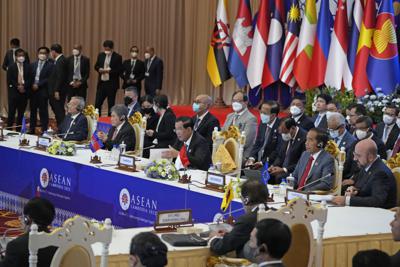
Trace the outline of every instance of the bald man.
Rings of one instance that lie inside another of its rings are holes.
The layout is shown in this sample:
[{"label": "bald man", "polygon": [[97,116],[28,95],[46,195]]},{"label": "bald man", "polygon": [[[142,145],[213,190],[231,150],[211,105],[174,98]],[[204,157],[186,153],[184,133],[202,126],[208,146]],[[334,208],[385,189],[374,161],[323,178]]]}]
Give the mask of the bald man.
[{"label": "bald man", "polygon": [[159,95],[162,88],[163,74],[163,62],[160,58],[155,55],[155,49],[152,47],[146,47],[145,54],[144,53],[145,59],[145,93],[152,96]]},{"label": "bald man", "polygon": [[212,134],[216,126],[220,131],[220,124],[217,118],[209,112],[209,110],[212,104],[212,100],[210,96],[203,94],[197,96],[194,101],[192,106],[193,110],[196,114],[193,118],[194,126],[194,131],[198,133],[204,137],[207,141],[209,143],[210,151],[212,151]]},{"label": "bald man", "polygon": [[332,202],[337,205],[344,206],[357,206],[368,207],[391,208],[395,206],[397,201],[396,196],[397,196],[396,183],[392,172],[377,155],[377,145],[372,139],[365,139],[358,142],[354,151],[354,159],[361,170],[354,180],[347,181],[347,185],[351,185],[347,189],[344,196],[337,196],[333,198]]}]

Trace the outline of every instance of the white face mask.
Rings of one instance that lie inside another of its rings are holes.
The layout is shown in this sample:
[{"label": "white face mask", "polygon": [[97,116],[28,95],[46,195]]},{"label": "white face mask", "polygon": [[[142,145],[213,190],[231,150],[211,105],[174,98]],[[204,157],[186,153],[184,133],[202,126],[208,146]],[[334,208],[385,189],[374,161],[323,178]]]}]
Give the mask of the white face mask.
[{"label": "white face mask", "polygon": [[329,130],[330,137],[333,139],[337,138],[338,136],[339,138],[339,130]]},{"label": "white face mask", "polygon": [[261,121],[262,123],[267,124],[269,123],[271,119],[270,116],[270,115],[265,114],[261,113],[260,115]]},{"label": "white face mask", "polygon": [[39,60],[43,61],[47,59],[47,55],[43,54],[39,54],[38,57]]},{"label": "white face mask", "polygon": [[108,51],[104,51],[104,52],[106,55],[110,55],[111,53],[111,51],[107,50]]},{"label": "white face mask", "polygon": [[348,116],[350,115],[346,116],[346,121],[349,122],[350,122],[350,116]]},{"label": "white face mask", "polygon": [[132,58],[136,58],[138,55],[138,53],[136,52],[131,52],[131,54]]},{"label": "white face mask", "polygon": [[80,55],[80,51],[78,49],[74,49],[73,48],[72,53],[74,56],[79,56]]},{"label": "white face mask", "polygon": [[150,53],[145,53],[144,55],[145,59],[150,59],[151,57]]},{"label": "white face mask", "polygon": [[290,112],[292,115],[293,116],[297,116],[301,114],[301,109],[298,107],[294,105],[290,107]]},{"label": "white face mask", "polygon": [[366,138],[368,133],[365,131],[357,129],[355,133],[356,133],[356,137],[360,140],[362,140]]},{"label": "white face mask", "polygon": [[400,128],[400,118],[397,118],[396,123],[399,128]]},{"label": "white face mask", "polygon": [[241,111],[243,107],[241,103],[237,102],[233,102],[232,105],[232,107],[233,111],[237,112]]},{"label": "white face mask", "polygon": [[18,62],[20,63],[24,63],[25,59],[25,57],[23,56],[19,56],[17,59]]},{"label": "white face mask", "polygon": [[383,117],[383,122],[387,125],[392,125],[390,124],[394,123],[395,119],[392,117],[386,114],[384,114]]},{"label": "white face mask", "polygon": [[291,137],[290,133],[282,133],[282,137],[283,141],[288,141],[292,138]]}]

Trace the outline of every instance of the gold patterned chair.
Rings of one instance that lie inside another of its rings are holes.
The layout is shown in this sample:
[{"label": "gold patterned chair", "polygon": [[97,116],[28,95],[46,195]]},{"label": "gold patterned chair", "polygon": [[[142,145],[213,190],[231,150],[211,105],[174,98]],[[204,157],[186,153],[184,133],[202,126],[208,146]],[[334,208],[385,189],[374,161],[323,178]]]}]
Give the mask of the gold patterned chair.
[{"label": "gold patterned chair", "polygon": [[[287,205],[276,211],[271,210],[265,211],[264,205],[260,205],[258,213],[258,221],[268,218],[271,218],[279,220],[286,224],[291,228],[292,236],[292,241],[289,250],[283,258],[284,265],[287,267],[309,267],[313,266],[320,267],[322,266],[322,244],[324,228],[327,218],[327,209],[325,204],[317,206],[312,206],[308,201],[299,198],[295,198],[288,203]],[[315,242],[311,222],[314,220],[318,221],[318,233]]]},{"label": "gold patterned chair", "polygon": [[144,140],[145,136],[146,126],[147,122],[146,117],[144,117],[139,113],[141,112],[137,112],[129,118],[129,121],[133,128],[135,132],[135,138],[136,142],[135,145],[135,149],[132,154],[139,157],[142,157],[143,153]]},{"label": "gold patterned chair", "polygon": [[90,141],[95,129],[94,128],[95,123],[94,119],[90,116],[86,115],[88,126],[88,134],[87,141],[89,141],[90,143]]},{"label": "gold patterned chair", "polygon": [[103,243],[100,267],[107,267],[108,255],[108,250],[112,237],[112,228],[110,219],[106,219],[104,224],[95,223],[83,218],[79,216],[76,216],[65,221],[62,227],[56,229],[50,233],[38,232],[38,228],[36,224],[32,224],[29,236],[29,267],[36,267],[38,259],[37,254],[39,249],[50,246],[54,246],[58,247],[53,257],[50,267],[95,267],[95,258],[92,250],[91,245],[98,242]]},{"label": "gold patterned chair", "polygon": [[397,168],[392,169],[392,171],[394,175],[396,180],[397,190],[397,207],[399,207],[400,205],[400,167],[395,167]]}]

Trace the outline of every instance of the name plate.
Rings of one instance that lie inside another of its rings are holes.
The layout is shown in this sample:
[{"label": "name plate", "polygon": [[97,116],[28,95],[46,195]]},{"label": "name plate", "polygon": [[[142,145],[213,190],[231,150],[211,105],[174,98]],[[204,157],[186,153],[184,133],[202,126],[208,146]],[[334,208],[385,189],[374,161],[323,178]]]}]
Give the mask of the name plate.
[{"label": "name plate", "polygon": [[117,169],[125,170],[127,171],[136,172],[136,166],[135,161],[136,161],[134,156],[132,156],[125,154],[121,154],[119,158],[118,165]]},{"label": "name plate", "polygon": [[309,201],[309,193],[299,192],[294,190],[288,189],[287,188],[286,197],[286,202],[290,201],[296,198],[304,199],[305,200]]},{"label": "name plate", "polygon": [[184,209],[180,210],[173,210],[161,211],[157,212],[157,214],[154,229],[157,231],[176,231],[177,227],[182,227],[193,226],[192,214],[192,210],[190,209]]},{"label": "name plate", "polygon": [[216,190],[222,192],[224,192],[224,188],[226,184],[226,176],[222,174],[211,172],[207,172],[206,184],[206,188],[213,189],[211,190]]},{"label": "name plate", "polygon": [[47,137],[39,136],[37,142],[37,149],[42,150],[46,150],[51,144],[51,138]]}]

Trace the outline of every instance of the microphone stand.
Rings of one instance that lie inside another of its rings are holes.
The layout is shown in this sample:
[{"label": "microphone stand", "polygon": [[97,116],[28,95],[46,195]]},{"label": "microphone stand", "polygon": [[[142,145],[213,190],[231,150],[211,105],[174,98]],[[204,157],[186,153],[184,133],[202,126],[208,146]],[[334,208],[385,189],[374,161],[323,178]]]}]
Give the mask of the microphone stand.
[{"label": "microphone stand", "polygon": [[296,189],[298,191],[299,191],[304,188],[316,183],[322,180],[323,179],[324,179],[332,175],[331,173],[328,174],[308,184],[303,185],[303,186]]}]

